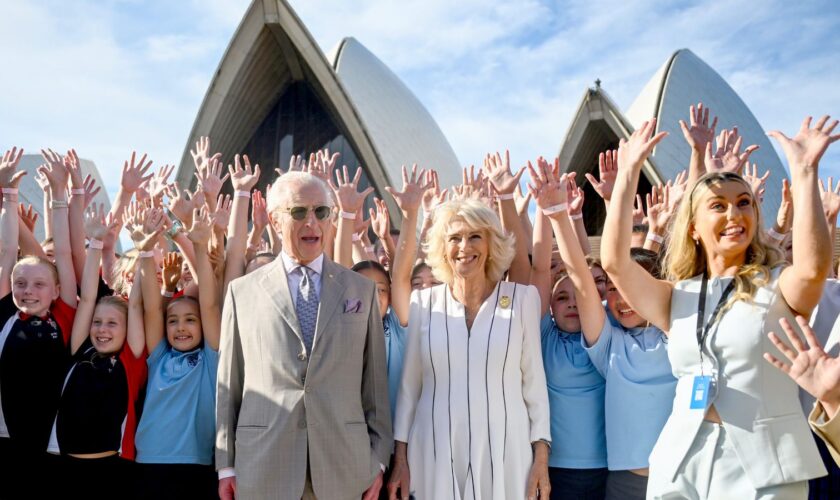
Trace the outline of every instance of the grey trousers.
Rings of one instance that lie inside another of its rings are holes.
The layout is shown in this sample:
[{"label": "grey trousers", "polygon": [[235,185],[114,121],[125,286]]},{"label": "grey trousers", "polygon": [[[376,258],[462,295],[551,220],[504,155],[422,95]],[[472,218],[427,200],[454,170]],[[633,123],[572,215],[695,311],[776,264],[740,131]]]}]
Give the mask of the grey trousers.
[{"label": "grey trousers", "polygon": [[656,470],[652,467],[647,495],[647,499],[690,499],[694,500],[709,499],[732,499],[743,500],[756,499],[803,500],[808,498],[808,482],[804,481],[779,485],[756,490],[752,485],[741,465],[730,439],[722,425],[704,421],[674,481],[658,476]]}]

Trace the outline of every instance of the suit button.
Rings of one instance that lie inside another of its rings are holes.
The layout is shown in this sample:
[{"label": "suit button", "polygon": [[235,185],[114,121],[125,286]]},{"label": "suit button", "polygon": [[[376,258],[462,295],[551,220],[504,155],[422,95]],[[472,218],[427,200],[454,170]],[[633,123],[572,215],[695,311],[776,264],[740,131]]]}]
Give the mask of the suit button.
[{"label": "suit button", "polygon": [[298,356],[299,361],[306,361],[307,358],[305,353],[300,353]]},{"label": "suit button", "polygon": [[300,429],[304,429],[308,426],[307,425],[305,421],[301,421],[298,426]]}]

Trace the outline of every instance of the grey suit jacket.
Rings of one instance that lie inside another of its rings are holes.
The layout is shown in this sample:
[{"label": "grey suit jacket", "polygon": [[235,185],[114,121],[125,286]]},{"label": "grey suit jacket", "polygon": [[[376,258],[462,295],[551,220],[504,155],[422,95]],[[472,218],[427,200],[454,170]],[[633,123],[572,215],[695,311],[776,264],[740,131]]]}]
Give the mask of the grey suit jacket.
[{"label": "grey suit jacket", "polygon": [[326,499],[359,498],[378,473],[381,465],[388,463],[393,443],[389,402],[383,327],[373,282],[324,258],[319,309],[312,353],[306,353],[282,261],[278,260],[230,283],[224,304],[217,388],[216,468],[235,467],[238,499],[301,499],[309,463],[314,494]]}]

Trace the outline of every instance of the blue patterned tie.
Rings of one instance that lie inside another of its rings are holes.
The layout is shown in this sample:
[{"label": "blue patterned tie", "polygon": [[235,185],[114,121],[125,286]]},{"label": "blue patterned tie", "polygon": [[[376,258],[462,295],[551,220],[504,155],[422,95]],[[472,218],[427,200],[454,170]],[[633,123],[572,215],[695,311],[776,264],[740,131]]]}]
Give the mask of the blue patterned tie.
[{"label": "blue patterned tie", "polygon": [[312,279],[312,270],[305,266],[299,266],[298,269],[302,275],[302,279],[299,285],[297,293],[296,312],[299,322],[303,339],[307,352],[311,352],[314,337],[318,311],[318,297]]}]

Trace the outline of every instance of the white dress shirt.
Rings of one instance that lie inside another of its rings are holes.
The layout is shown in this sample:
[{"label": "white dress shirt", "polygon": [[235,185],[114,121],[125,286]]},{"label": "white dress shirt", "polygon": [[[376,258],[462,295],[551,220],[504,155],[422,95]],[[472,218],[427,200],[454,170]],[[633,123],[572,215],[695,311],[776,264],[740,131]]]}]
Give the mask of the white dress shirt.
[{"label": "white dress shirt", "polygon": [[[297,269],[301,264],[283,250],[280,254],[286,273],[291,297],[294,305],[297,306],[297,294],[302,278],[302,274]],[[321,279],[324,255],[323,253],[305,266],[315,273],[312,277],[312,282],[315,288],[316,297],[320,297],[321,287]]]}]

